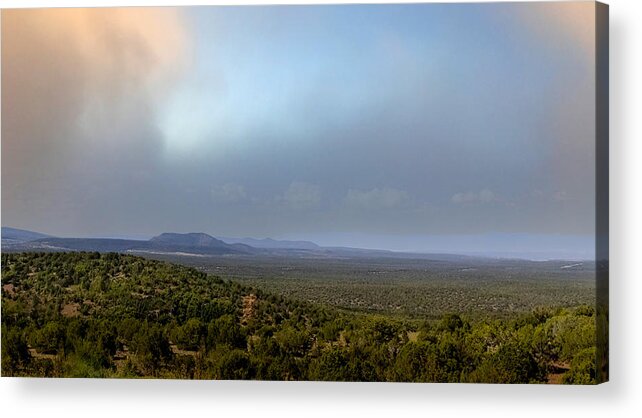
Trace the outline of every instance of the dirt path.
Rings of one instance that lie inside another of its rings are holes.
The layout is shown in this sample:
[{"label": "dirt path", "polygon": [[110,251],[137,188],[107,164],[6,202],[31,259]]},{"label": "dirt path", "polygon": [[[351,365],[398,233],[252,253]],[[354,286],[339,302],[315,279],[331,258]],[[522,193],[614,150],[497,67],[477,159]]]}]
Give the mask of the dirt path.
[{"label": "dirt path", "polygon": [[241,322],[245,326],[249,320],[254,317],[257,303],[257,298],[255,294],[250,294],[242,298],[243,308]]},{"label": "dirt path", "polygon": [[62,307],[61,314],[66,317],[75,317],[80,315],[80,304],[76,303],[69,303],[71,304],[67,304]]},{"label": "dirt path", "polygon": [[51,354],[39,353],[36,349],[32,348],[28,348],[29,352],[32,357],[38,359],[44,359],[55,360],[57,356],[55,354]]},{"label": "dirt path", "polygon": [[549,384],[561,384],[562,382],[563,375],[569,370],[570,366],[569,364],[561,363],[553,363],[551,372],[547,376],[548,381],[546,382]]},{"label": "dirt path", "polygon": [[15,288],[13,284],[4,284],[3,286],[3,290],[10,296],[12,297],[15,296]]},{"label": "dirt path", "polygon": [[172,351],[175,355],[179,355],[186,356],[196,357],[198,353],[198,351],[186,350],[179,349],[176,344],[170,344],[170,347]]}]

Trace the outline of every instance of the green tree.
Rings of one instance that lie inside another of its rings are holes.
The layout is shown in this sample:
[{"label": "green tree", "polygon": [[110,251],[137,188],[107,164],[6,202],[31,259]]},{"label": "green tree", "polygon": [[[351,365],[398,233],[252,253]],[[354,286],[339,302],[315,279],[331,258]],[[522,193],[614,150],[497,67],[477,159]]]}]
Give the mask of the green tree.
[{"label": "green tree", "polygon": [[23,334],[19,329],[12,328],[8,330],[3,324],[2,331],[2,369],[3,373],[9,376],[13,376],[17,374],[28,366],[31,360],[31,356],[29,352],[27,344]]}]

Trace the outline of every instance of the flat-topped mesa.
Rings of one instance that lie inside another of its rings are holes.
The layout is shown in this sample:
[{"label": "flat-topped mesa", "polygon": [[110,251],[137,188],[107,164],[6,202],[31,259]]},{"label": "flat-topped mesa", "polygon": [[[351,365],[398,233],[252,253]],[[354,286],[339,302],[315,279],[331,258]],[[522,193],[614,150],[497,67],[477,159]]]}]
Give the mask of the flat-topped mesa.
[{"label": "flat-topped mesa", "polygon": [[203,233],[163,233],[150,239],[149,242],[157,244],[170,244],[175,246],[198,247],[216,247],[227,246],[226,243],[207,234]]}]

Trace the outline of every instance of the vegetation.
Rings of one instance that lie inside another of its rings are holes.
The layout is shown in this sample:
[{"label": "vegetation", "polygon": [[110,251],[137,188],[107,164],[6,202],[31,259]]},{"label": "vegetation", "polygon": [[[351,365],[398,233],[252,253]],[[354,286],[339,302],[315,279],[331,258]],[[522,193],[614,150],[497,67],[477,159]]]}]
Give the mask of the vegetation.
[{"label": "vegetation", "polygon": [[252,287],[221,279],[192,268],[120,254],[76,253],[2,254],[2,375],[8,376],[89,377],[154,377],[159,378],[451,382],[487,382],[526,383],[530,382],[595,383],[595,314],[593,307],[541,308],[508,319],[486,318],[476,321],[463,314],[447,314],[436,320],[347,311],[287,298]]},{"label": "vegetation", "polygon": [[229,278],[237,282],[291,298],[320,304],[330,307],[368,313],[376,313],[403,318],[438,319],[447,313],[456,312],[474,318],[512,318],[517,314],[527,313],[540,306],[569,307],[595,303],[595,268],[593,263],[573,263],[573,268],[563,268],[570,263],[562,261],[497,260],[461,257],[450,259],[410,259],[375,257],[329,258],[295,257],[195,257],[175,255],[153,255],[159,259],[195,267],[201,271]]}]

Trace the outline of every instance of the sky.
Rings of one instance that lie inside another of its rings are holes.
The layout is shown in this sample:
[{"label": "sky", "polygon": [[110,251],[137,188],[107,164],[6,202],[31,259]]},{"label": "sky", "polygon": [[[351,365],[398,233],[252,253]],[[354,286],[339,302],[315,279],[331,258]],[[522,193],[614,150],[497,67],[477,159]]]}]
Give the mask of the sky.
[{"label": "sky", "polygon": [[162,232],[205,232],[213,235],[308,239],[322,244],[411,251],[543,254],[547,257],[586,258],[594,257],[595,181],[594,3],[590,2],[522,3],[68,9],[2,10],[2,224],[62,236],[150,237]]}]

